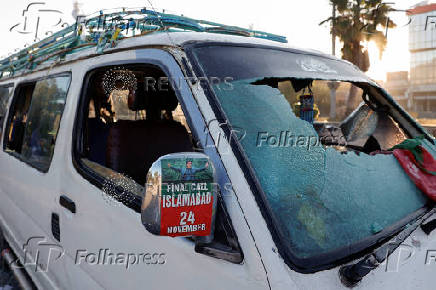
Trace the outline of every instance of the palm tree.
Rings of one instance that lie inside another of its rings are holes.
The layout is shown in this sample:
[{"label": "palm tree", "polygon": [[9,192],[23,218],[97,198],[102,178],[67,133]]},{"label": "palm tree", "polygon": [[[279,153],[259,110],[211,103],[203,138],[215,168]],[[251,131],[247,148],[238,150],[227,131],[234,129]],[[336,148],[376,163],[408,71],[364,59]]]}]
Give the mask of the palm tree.
[{"label": "palm tree", "polygon": [[[357,66],[363,71],[368,71],[370,65],[368,52],[363,45],[365,42],[374,41],[378,47],[381,57],[387,43],[387,36],[383,30],[397,26],[388,16],[388,13],[394,9],[382,0],[328,0],[336,9],[339,15],[335,15],[321,22],[320,26],[326,22],[331,21],[331,34],[338,36],[342,43],[342,58],[349,61]],[[351,86],[346,109],[347,115],[353,110],[357,91],[356,87]]]}]

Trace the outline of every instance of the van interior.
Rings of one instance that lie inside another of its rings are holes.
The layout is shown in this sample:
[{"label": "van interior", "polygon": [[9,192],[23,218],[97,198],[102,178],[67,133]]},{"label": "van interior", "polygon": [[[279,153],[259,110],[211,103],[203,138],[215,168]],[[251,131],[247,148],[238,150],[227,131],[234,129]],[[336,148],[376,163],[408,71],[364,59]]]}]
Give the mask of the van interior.
[{"label": "van interior", "polygon": [[106,67],[93,72],[89,80],[86,93],[87,107],[87,117],[83,129],[83,152],[82,159],[95,170],[104,175],[116,172],[134,181],[142,187],[146,182],[146,175],[153,162],[163,155],[178,152],[192,152],[194,148],[192,134],[175,93],[163,71],[154,66],[127,66],[123,67]]},{"label": "van interior", "polygon": [[21,97],[18,98],[15,107],[15,114],[11,123],[8,138],[7,148],[20,154],[22,150],[22,146],[24,137],[26,121],[26,117],[28,113],[32,97],[32,93],[34,89],[34,84],[30,84],[21,87],[19,93]]},{"label": "van interior", "polygon": [[[387,150],[400,143],[409,137],[399,124],[392,119],[389,114],[390,108],[381,104],[375,99],[370,97],[367,92],[357,86],[347,82],[334,82],[321,80],[301,79],[279,80],[275,85],[285,97],[298,117],[312,124],[322,145],[333,148],[344,153],[349,152],[361,152],[369,154]],[[308,104],[308,110],[312,111],[311,120],[307,120],[299,111],[304,111],[302,101],[304,97],[312,100],[312,104]],[[331,84],[336,86],[333,101],[330,88]]]}]

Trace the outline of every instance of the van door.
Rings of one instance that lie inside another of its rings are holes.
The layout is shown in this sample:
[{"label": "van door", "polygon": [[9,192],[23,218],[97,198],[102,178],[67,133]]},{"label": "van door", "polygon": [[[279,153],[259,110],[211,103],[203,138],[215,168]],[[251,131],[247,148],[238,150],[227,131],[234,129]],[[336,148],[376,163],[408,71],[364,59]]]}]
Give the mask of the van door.
[{"label": "van door", "polygon": [[[199,134],[204,132],[205,125],[178,64],[168,52],[155,49],[145,49],[135,52],[124,52],[98,57],[89,61],[78,109],[73,137],[72,148],[65,147],[61,189],[57,198],[60,221],[61,243],[66,252],[67,271],[70,279],[70,288],[89,288],[93,281],[104,289],[132,289],[147,287],[151,289],[210,289],[215,286],[219,289],[269,289],[266,274],[243,215],[236,204],[228,204],[230,220],[236,230],[235,241],[241,252],[241,259],[230,261],[196,253],[194,243],[191,239],[154,236],[146,231],[141,222],[139,212],[148,168],[158,157],[169,153],[195,150]],[[214,164],[219,170],[219,175],[225,175],[222,165]],[[174,79],[182,81],[175,85]],[[72,133],[64,131],[65,137]]]},{"label": "van door", "polygon": [[62,273],[57,273],[48,269],[50,258],[54,258],[55,250],[59,256],[62,251],[57,245],[54,233],[51,214],[53,206],[51,202],[59,186],[57,182],[56,174],[57,166],[51,162],[54,154],[58,130],[60,124],[70,82],[70,74],[67,73],[24,83],[18,86],[12,103],[4,136],[3,148],[0,154],[1,171],[0,182],[2,197],[1,210],[5,225],[5,234],[26,269],[32,276],[39,287],[49,288],[58,287],[64,283]]}]

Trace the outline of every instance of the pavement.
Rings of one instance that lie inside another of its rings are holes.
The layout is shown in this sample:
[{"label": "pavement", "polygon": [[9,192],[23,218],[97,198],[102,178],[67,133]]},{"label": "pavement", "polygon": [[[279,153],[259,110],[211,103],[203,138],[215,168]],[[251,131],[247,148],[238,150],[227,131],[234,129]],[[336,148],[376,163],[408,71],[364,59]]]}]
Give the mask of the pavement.
[{"label": "pavement", "polygon": [[8,270],[10,269],[2,269],[6,267],[2,266],[0,266],[0,290],[16,290],[20,289],[17,282],[14,277],[12,273]]}]

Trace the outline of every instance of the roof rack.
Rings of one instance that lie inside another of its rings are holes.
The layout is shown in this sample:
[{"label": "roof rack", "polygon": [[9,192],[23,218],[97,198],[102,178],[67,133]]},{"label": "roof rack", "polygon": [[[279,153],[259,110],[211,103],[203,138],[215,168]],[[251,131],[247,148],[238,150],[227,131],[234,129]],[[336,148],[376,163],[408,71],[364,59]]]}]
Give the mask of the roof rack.
[{"label": "roof rack", "polygon": [[287,43],[286,37],[255,30],[252,30],[234,26],[230,26],[208,21],[194,19],[183,16],[158,12],[146,8],[131,10],[122,7],[121,11],[106,13],[101,10],[96,17],[78,17],[76,23],[63,29],[40,41],[15,53],[4,59],[0,60],[0,78],[12,76],[20,71],[31,71],[42,63],[50,60],[55,61],[62,61],[66,55],[74,53],[95,45],[97,53],[103,53],[106,47],[115,47],[118,40],[152,33],[184,31],[192,31],[236,35],[266,39],[283,43]]}]

